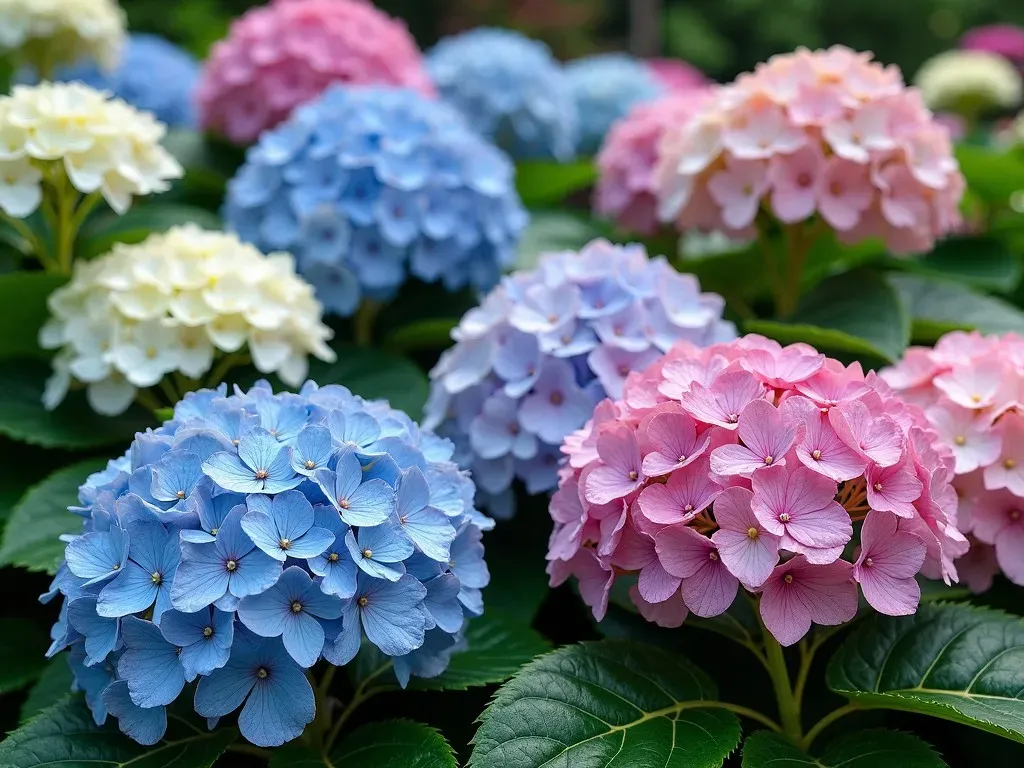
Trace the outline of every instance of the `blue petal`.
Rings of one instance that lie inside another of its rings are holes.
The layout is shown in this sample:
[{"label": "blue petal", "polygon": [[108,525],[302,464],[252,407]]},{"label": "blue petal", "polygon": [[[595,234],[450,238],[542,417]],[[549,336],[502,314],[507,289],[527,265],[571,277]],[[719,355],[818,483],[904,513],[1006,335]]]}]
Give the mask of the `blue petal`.
[{"label": "blue petal", "polygon": [[240,635],[231,649],[230,656],[226,664],[200,680],[195,693],[194,706],[198,715],[205,717],[220,717],[229,714],[242,705],[257,680],[255,667],[259,662],[259,644]]},{"label": "blue petal", "polygon": [[334,534],[324,528],[312,527],[298,539],[292,541],[292,545],[288,552],[291,557],[307,559],[318,556],[330,547],[334,542],[335,538]]},{"label": "blue petal", "polygon": [[279,533],[274,520],[268,515],[258,511],[250,511],[242,518],[241,525],[243,530],[262,552],[281,562],[286,560],[288,553],[281,545],[283,538]]},{"label": "blue petal", "polygon": [[179,660],[177,648],[166,641],[155,624],[133,617],[127,617],[122,623],[125,651],[117,663],[118,675],[127,681],[132,700],[139,706],[148,708],[170,704],[180,694],[185,682],[183,669]]},{"label": "blue petal", "polygon": [[358,486],[348,499],[348,504],[347,508],[342,505],[341,515],[347,524],[354,526],[376,526],[387,520],[395,510],[395,492],[393,488],[381,479],[371,479]]},{"label": "blue petal", "polygon": [[84,651],[74,646],[68,654],[68,663],[74,678],[75,688],[84,692],[86,703],[90,710],[97,726],[103,725],[107,716],[107,708],[102,698],[102,693],[114,681],[114,670],[110,664],[102,664],[90,667],[84,665]]},{"label": "blue petal", "polygon": [[282,538],[290,540],[297,540],[312,527],[314,520],[314,513],[311,505],[301,492],[292,490],[280,493],[274,497],[271,511],[271,515]]},{"label": "blue petal", "polygon": [[333,439],[341,445],[350,445],[358,447],[367,447],[373,444],[380,435],[380,424],[376,419],[368,414],[360,412],[346,414],[341,411],[336,410],[329,415],[327,423]]},{"label": "blue petal", "polygon": [[315,713],[314,695],[311,686],[300,668],[283,653],[278,653],[264,662],[269,675],[262,679],[257,678],[251,694],[239,717],[239,728],[243,736],[257,746],[266,747],[278,746],[301,735],[306,725],[313,720]]},{"label": "blue petal", "polygon": [[327,661],[336,666],[344,666],[354,659],[359,651],[362,639],[362,631],[360,623],[360,613],[356,600],[350,600],[346,605],[342,614],[342,629],[333,643],[327,645],[324,649],[324,657]]},{"label": "blue petal", "polygon": [[281,564],[258,549],[254,549],[237,562],[237,569],[229,575],[229,581],[228,588],[231,594],[240,598],[259,593],[264,591],[276,582],[281,572]]},{"label": "blue petal", "polygon": [[186,613],[193,613],[210,605],[225,595],[228,589],[231,575],[225,568],[225,557],[218,551],[216,543],[202,544],[182,543],[181,548],[183,556],[170,591],[171,602],[174,608]]},{"label": "blue petal", "polygon": [[264,481],[257,479],[254,471],[247,466],[243,462],[236,454],[228,452],[220,452],[212,455],[203,464],[203,472],[222,488],[240,493],[263,493]]},{"label": "blue petal", "polygon": [[97,599],[89,597],[84,597],[70,602],[68,609],[68,620],[72,627],[85,637],[86,666],[92,666],[101,662],[111,653],[117,649],[120,643],[120,620],[102,617],[96,614]]},{"label": "blue petal", "polygon": [[115,527],[105,532],[88,533],[71,541],[66,549],[65,556],[69,569],[74,575],[88,580],[84,586],[103,581],[117,574],[125,564],[128,554],[129,540],[126,534],[119,528]]},{"label": "blue petal", "polygon": [[317,424],[312,424],[303,428],[299,433],[296,439],[296,445],[292,455],[292,465],[294,470],[300,474],[311,476],[318,469],[327,468],[334,455],[334,448],[329,430],[324,426]]},{"label": "blue petal", "polygon": [[[284,631],[287,623],[292,616],[292,601],[284,586],[279,582],[270,587],[264,592],[247,596],[241,599],[238,606],[238,616],[244,625],[253,632],[263,637],[279,637]],[[289,568],[284,573],[286,574],[293,569]]]},{"label": "blue petal", "polygon": [[385,563],[395,563],[403,561],[413,553],[414,549],[410,541],[401,534],[401,530],[389,521],[377,526],[359,528],[358,537],[359,551],[364,554],[366,550],[372,551],[372,560]]},{"label": "blue petal", "polygon": [[387,565],[374,559],[372,550],[368,550],[359,545],[353,532],[349,531],[345,540],[345,544],[352,559],[361,571],[377,579],[385,579],[392,582],[397,582],[406,571],[400,561],[397,566]]},{"label": "blue petal", "polygon": [[110,684],[103,692],[102,699],[107,711],[118,720],[119,727],[122,732],[140,744],[149,746],[157,743],[163,738],[166,731],[167,720],[165,707],[161,706],[146,708],[140,707],[131,700],[127,681],[119,680]]},{"label": "blue petal", "polygon": [[420,510],[429,503],[430,491],[423,473],[416,466],[403,471],[396,485],[396,511],[399,517],[405,516]]},{"label": "blue petal", "polygon": [[100,616],[113,618],[126,616],[143,611],[153,605],[156,600],[159,586],[153,579],[152,574],[133,562],[129,562],[117,577],[103,588],[99,595],[97,610]]},{"label": "blue petal", "polygon": [[313,615],[303,611],[289,617],[285,625],[282,638],[285,647],[291,657],[301,666],[307,668],[313,666],[319,659],[324,647],[324,630],[320,623]]},{"label": "blue petal", "polygon": [[405,575],[396,583],[372,579],[361,576],[354,601],[358,604],[361,598],[366,598],[366,604],[360,607],[361,623],[368,639],[384,653],[390,656],[401,656],[420,646],[424,640],[425,619],[420,606],[427,590],[413,576]]},{"label": "blue petal", "polygon": [[447,517],[441,510],[428,506],[400,520],[404,532],[425,555],[439,562],[447,563],[450,558],[450,546],[456,534]]},{"label": "blue petal", "polygon": [[424,584],[427,594],[424,600],[424,606],[432,618],[437,627],[448,633],[455,633],[461,629],[464,619],[463,613],[458,597],[461,586],[458,578],[451,574],[444,574]]}]

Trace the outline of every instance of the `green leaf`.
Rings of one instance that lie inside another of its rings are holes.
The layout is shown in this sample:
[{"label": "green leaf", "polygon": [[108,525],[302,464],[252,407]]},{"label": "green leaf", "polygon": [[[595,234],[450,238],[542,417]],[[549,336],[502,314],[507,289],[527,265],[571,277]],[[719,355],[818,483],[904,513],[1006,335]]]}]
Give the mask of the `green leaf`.
[{"label": "green leaf", "polygon": [[58,470],[30,489],[13,510],[0,542],[0,566],[11,565],[23,567],[31,571],[43,571],[54,574],[63,555],[65,544],[58,539],[61,534],[81,532],[82,519],[76,515],[67,511],[67,507],[78,502],[78,488],[90,474],[104,468],[106,460],[89,459]]},{"label": "green leaf", "polygon": [[448,667],[441,675],[433,678],[414,678],[410,683],[410,688],[420,690],[461,690],[501,682],[514,675],[519,668],[550,649],[549,643],[532,629],[503,616],[489,609],[482,617],[470,621],[466,630],[466,650],[454,653]]},{"label": "green leaf", "polygon": [[47,634],[34,623],[25,619],[5,618],[0,620],[0,695],[26,687],[39,677],[46,665],[45,652],[49,644]]},{"label": "green leaf", "polygon": [[866,706],[907,711],[942,718],[969,725],[1024,743],[1024,621],[1001,612],[962,604],[925,604],[912,616],[897,618],[873,616],[845,642],[828,666],[827,683],[832,690]]},{"label": "green leaf", "polygon": [[515,269],[520,270],[534,269],[542,253],[567,250],[579,250],[590,241],[607,233],[605,229],[600,228],[596,222],[569,213],[558,211],[537,211],[531,213],[531,220],[519,243]]},{"label": "green leaf", "polygon": [[0,745],[0,765],[16,768],[84,768],[88,766],[119,768],[129,765],[134,768],[210,768],[238,734],[233,728],[222,728],[207,732],[182,723],[170,715],[166,740],[151,746],[140,745],[122,734],[110,718],[104,727],[96,727],[89,712],[80,697],[68,696],[9,734]]},{"label": "green leaf", "polygon": [[950,238],[938,244],[934,250],[917,259],[890,259],[888,263],[895,268],[909,272],[914,272],[963,283],[982,289],[1004,292],[1011,291],[1020,282],[1022,271],[1021,261],[1002,241],[992,238],[982,237],[978,238]]},{"label": "green leaf", "polygon": [[43,361],[18,358],[0,363],[0,433],[14,440],[48,448],[84,449],[115,444],[126,448],[136,433],[153,425],[153,418],[140,407],[134,406],[116,419],[99,415],[90,408],[82,391],[71,392],[63,403],[52,411],[46,410],[42,403],[43,390],[50,371],[49,365]]},{"label": "green leaf", "polygon": [[742,768],[800,768],[809,766],[813,768],[945,768],[946,764],[927,743],[913,735],[903,732],[875,729],[844,735],[831,744],[820,758],[815,758],[795,746],[784,736],[768,731],[756,732],[746,739],[743,746]]},{"label": "green leaf", "polygon": [[977,330],[985,333],[1024,332],[1024,313],[1005,301],[989,296],[982,295],[955,283],[918,276],[899,274],[889,274],[888,281],[899,293],[911,316],[913,323],[913,339],[923,343],[934,342],[945,333],[955,330]]},{"label": "green leaf", "polygon": [[299,745],[289,746],[274,753],[269,768],[344,768],[348,766],[363,768],[457,768],[457,763],[452,750],[442,735],[433,728],[408,720],[393,720],[368,724],[349,733],[332,749],[328,759],[319,756],[307,748]]},{"label": "green leaf", "polygon": [[388,334],[384,344],[385,348],[392,351],[421,350],[426,349],[444,349],[452,344],[451,332],[459,323],[459,318],[426,318],[397,329]]},{"label": "green leaf", "polygon": [[820,348],[852,353],[873,355],[891,362],[901,355],[910,340],[910,324],[907,312],[894,288],[874,271],[858,270],[826,279],[804,297],[793,316],[783,321],[753,320],[745,323],[746,330],[770,336],[782,343],[805,342]]},{"label": "green leaf", "polygon": [[47,302],[49,295],[69,279],[65,276],[41,272],[29,272],[19,271],[0,275],[0,322],[8,331],[0,336],[0,359],[24,356],[45,358],[50,354],[38,346],[38,332],[49,317]]},{"label": "green leaf", "polygon": [[536,207],[560,203],[567,195],[590,186],[596,181],[597,173],[594,163],[589,160],[581,160],[571,163],[559,163],[551,161],[524,161],[517,164],[516,171],[516,186],[523,203],[528,207]]},{"label": "green leaf", "polygon": [[108,252],[115,243],[139,243],[155,232],[163,232],[174,226],[191,223],[210,230],[220,230],[224,226],[219,216],[202,208],[177,204],[162,203],[136,206],[122,216],[112,213],[94,217],[83,228],[77,245],[76,254],[84,258],[92,258]]},{"label": "green leaf", "polygon": [[713,681],[683,658],[653,647],[626,641],[608,640],[564,647],[535,660],[500,688],[480,720],[469,765],[473,768],[536,768],[553,765],[655,765],[665,768],[711,768],[719,766],[740,741],[740,724],[734,713],[706,706],[717,695]]},{"label": "green leaf", "polygon": [[960,164],[961,169],[968,181],[968,186],[986,201],[1003,205],[1007,204],[1011,195],[1016,191],[1024,189],[1024,154],[1010,151],[999,152],[991,148],[973,145],[959,144],[956,148],[956,156]]},{"label": "green leaf", "polygon": [[73,681],[73,677],[65,655],[61,654],[47,662],[44,669],[35,685],[31,688],[20,712],[19,723],[24,723],[43,710],[53,706],[69,694]]}]

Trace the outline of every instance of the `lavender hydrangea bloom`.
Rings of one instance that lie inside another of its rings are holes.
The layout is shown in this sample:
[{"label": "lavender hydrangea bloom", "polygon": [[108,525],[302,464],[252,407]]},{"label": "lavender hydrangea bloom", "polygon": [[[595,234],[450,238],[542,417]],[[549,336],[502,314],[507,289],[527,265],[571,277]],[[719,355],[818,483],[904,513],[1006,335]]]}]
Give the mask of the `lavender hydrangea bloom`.
[{"label": "lavender hydrangea bloom", "polygon": [[264,381],[248,391],[206,390],[187,395],[164,426],[139,434],[127,453],[87,479],[72,510],[83,518],[83,532],[68,543],[66,557],[43,600],[63,599],[48,656],[69,648],[68,662],[98,725],[112,714],[127,735],[147,745],[163,739],[167,724],[165,708],[181,696],[193,697],[198,714],[215,719],[237,711],[240,733],[258,746],[275,746],[297,737],[314,716],[313,694],[302,671],[323,658],[334,664],[348,664],[365,641],[396,660],[395,674],[404,686],[411,675],[439,675],[462,640],[464,621],[483,612],[481,590],[489,581],[480,537],[494,523],[473,508],[474,485],[453,460],[454,444],[427,432],[383,401],[365,401],[342,387],[306,384],[299,394],[274,394]]},{"label": "lavender hydrangea bloom", "polygon": [[513,273],[463,317],[452,335],[457,344],[445,352],[431,374],[432,388],[423,423],[455,443],[458,463],[472,471],[480,493],[479,499],[497,516],[512,513],[511,484],[518,477],[532,494],[556,487],[561,442],[590,418],[595,405],[606,397],[619,398],[627,374],[642,370],[681,339],[701,346],[735,338],[735,327],[722,319],[724,303],[718,294],[702,293],[695,277],[677,273],[662,256],[650,260],[641,245],[616,246],[597,239],[579,252],[543,254],[535,270]]},{"label": "lavender hydrangea bloom", "polygon": [[224,217],[239,236],[265,250],[285,249],[297,255],[299,272],[316,288],[318,298],[330,313],[352,315],[362,299],[385,300],[394,297],[409,275],[427,282],[441,281],[448,290],[491,288],[514,258],[515,248],[528,219],[513,184],[514,166],[502,152],[472,131],[453,108],[412,91],[381,86],[349,89],[335,85],[316,100],[297,109],[284,124],[262,135],[258,144],[248,149],[246,162],[229,184]]},{"label": "lavender hydrangea bloom", "polygon": [[576,105],[567,79],[559,63],[545,44],[506,29],[478,28],[441,40],[427,55],[427,66],[442,98],[459,110],[471,125],[508,152],[515,159],[542,159],[571,160],[575,153],[579,127]]}]

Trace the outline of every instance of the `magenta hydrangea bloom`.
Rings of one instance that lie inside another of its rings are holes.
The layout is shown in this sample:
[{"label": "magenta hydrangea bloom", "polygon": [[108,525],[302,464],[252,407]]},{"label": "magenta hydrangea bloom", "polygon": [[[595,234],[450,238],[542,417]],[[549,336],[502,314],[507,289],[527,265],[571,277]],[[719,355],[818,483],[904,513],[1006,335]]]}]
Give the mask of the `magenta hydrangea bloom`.
[{"label": "magenta hydrangea bloom", "polygon": [[672,92],[681,92],[705,88],[709,83],[707,77],[696,67],[680,59],[666,58],[647,59],[645,63],[662,85]]},{"label": "magenta hydrangea bloom", "polygon": [[1019,69],[1024,70],[1024,27],[1011,24],[995,24],[973,28],[964,35],[961,41],[961,48],[972,50],[979,50],[1000,55],[1012,62]]},{"label": "magenta hydrangea bloom", "polygon": [[[555,524],[549,547],[549,573],[553,587],[575,575],[584,599],[600,621],[615,579],[636,579],[629,592],[641,615],[662,626],[678,626],[690,612],[707,618],[727,611],[741,589],[758,596],[764,624],[784,646],[797,642],[814,624],[835,625],[851,620],[858,609],[858,587],[873,609],[892,616],[914,613],[921,597],[917,574],[952,582],[959,578],[952,561],[966,553],[969,544],[957,527],[957,499],[951,483],[955,460],[918,406],[906,403],[875,373],[864,374],[858,363],[846,367],[802,343],[784,347],[762,336],[751,335],[702,349],[682,341],[647,369],[627,376],[620,399],[602,401],[588,425],[567,437],[561,448],[568,458],[549,509]],[[985,530],[1014,523],[1005,515]]]},{"label": "magenta hydrangea bloom", "polygon": [[432,96],[435,90],[426,72],[419,48],[403,24],[362,0],[280,0],[249,11],[232,23],[228,36],[214,45],[204,67],[197,92],[201,128],[222,134],[238,144],[251,144],[261,132],[281,123],[295,107],[316,97],[331,83],[400,85]]},{"label": "magenta hydrangea bloom", "polygon": [[953,484],[959,497],[959,527],[972,540],[971,552],[962,560],[968,585],[976,592],[990,588],[993,576],[1001,570],[1013,583],[1024,586],[1024,417],[1019,412],[1024,373],[1024,339],[1017,335],[983,336],[979,333],[952,332],[941,338],[933,349],[913,346],[896,365],[881,372],[881,376],[906,400],[919,404],[945,445],[951,450],[955,461]]}]

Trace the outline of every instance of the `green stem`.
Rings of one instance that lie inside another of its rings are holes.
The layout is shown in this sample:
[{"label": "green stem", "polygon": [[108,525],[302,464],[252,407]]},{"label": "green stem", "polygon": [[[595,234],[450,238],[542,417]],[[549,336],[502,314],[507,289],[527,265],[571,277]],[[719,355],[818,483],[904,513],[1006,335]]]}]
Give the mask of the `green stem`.
[{"label": "green stem", "polygon": [[57,244],[57,261],[62,274],[71,274],[74,250],[75,229],[73,225],[76,196],[69,195],[66,183],[62,183],[59,192],[59,203],[57,223],[57,230],[55,237]]},{"label": "green stem", "polygon": [[368,688],[368,684],[392,667],[390,661],[377,669],[361,681],[355,691],[352,698],[333,725],[324,743],[324,751],[329,752],[345,723],[361,704],[387,688],[383,687]]},{"label": "green stem", "polygon": [[79,204],[71,221],[72,237],[72,243],[77,237],[78,232],[88,216],[99,202],[103,199],[101,192],[97,190],[86,196]]},{"label": "green stem", "polygon": [[221,358],[211,371],[207,378],[207,386],[211,388],[215,388],[222,382],[224,377],[229,370],[236,365],[245,365],[248,361],[248,356],[236,352],[228,354]]},{"label": "green stem", "polygon": [[152,412],[159,418],[159,412],[164,410],[164,406],[157,400],[153,393],[147,390],[137,390],[135,397],[136,401]]},{"label": "green stem", "polygon": [[806,639],[802,639],[799,646],[801,658],[801,661],[793,691],[795,701],[798,713],[802,711],[802,703],[803,695],[815,654],[818,646],[814,644],[808,644]]},{"label": "green stem", "polygon": [[784,654],[780,644],[762,622],[765,650],[769,673],[771,677],[776,696],[783,733],[796,744],[800,743],[803,737],[801,721],[800,705],[794,694]]},{"label": "green stem", "polygon": [[169,400],[170,405],[173,407],[181,398],[168,378],[166,376],[160,380],[159,385],[164,394]]},{"label": "green stem", "polygon": [[815,725],[811,727],[803,738],[797,743],[802,749],[806,750],[810,748],[816,738],[828,727],[836,721],[845,716],[854,712],[862,710],[864,707],[854,703],[850,703],[830,712],[819,720]]},{"label": "green stem", "polygon": [[354,328],[355,342],[358,346],[365,347],[372,346],[373,338],[373,326],[377,315],[381,307],[379,303],[366,299],[360,305],[356,312],[354,319]]},{"label": "green stem", "polygon": [[[318,685],[313,679],[311,673],[307,670],[306,675],[314,690],[315,704],[315,718],[306,733],[319,753],[323,754],[327,751],[329,744],[327,740],[327,735],[331,727],[331,712],[326,692],[333,674],[327,672]],[[333,665],[328,670],[334,670]]]}]

